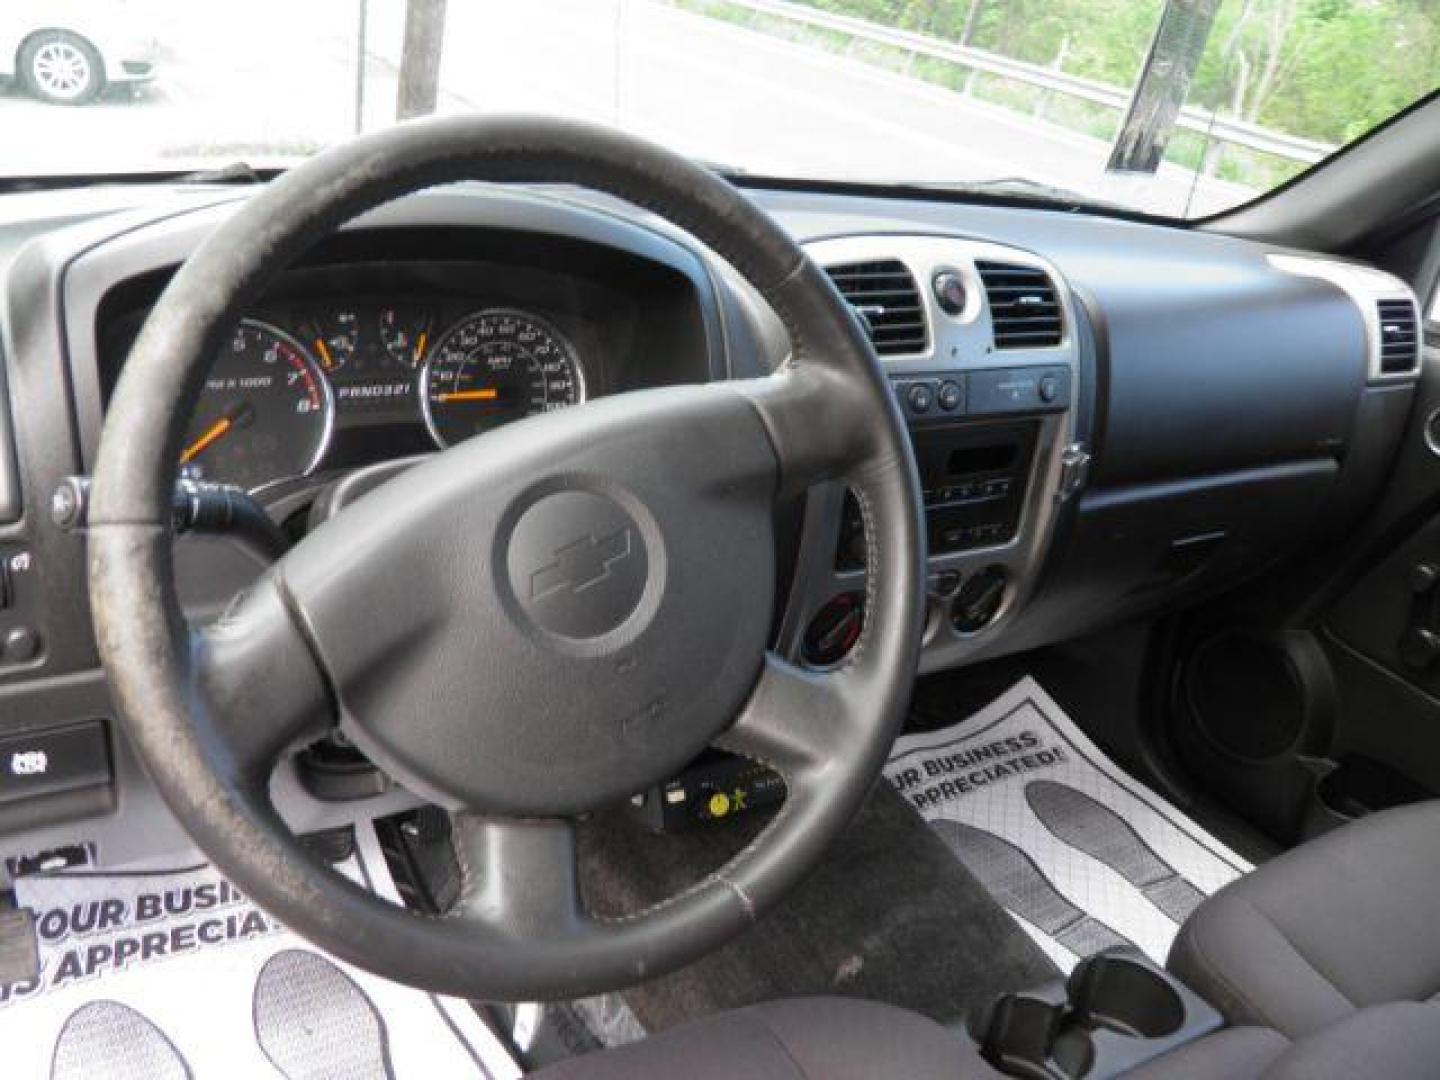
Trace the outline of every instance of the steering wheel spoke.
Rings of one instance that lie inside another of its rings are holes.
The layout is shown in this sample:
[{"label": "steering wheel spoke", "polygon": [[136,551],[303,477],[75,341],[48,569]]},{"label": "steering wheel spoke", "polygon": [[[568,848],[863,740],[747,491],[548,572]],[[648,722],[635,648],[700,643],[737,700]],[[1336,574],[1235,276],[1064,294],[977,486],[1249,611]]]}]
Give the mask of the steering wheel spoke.
[{"label": "steering wheel spoke", "polygon": [[762,674],[750,699],[732,726],[717,741],[717,746],[774,768],[787,778],[788,784],[822,770],[836,747],[843,744],[840,727],[848,722],[848,711],[839,686],[839,675],[806,671],[768,652]]},{"label": "steering wheel spoke", "polygon": [[785,370],[771,376],[731,384],[750,398],[770,433],[780,467],[780,497],[798,494],[818,482],[842,477],[867,456],[868,426],[876,422],[852,403],[853,392],[832,372],[809,368]]},{"label": "steering wheel spoke", "polygon": [[555,939],[580,936],[587,921],[579,891],[575,828],[570,820],[562,818],[501,818],[462,811],[451,814],[453,846],[461,869],[461,894],[450,914],[482,924],[508,937]]},{"label": "steering wheel spoke", "polygon": [[224,750],[235,778],[264,783],[280,754],[299,741],[321,737],[331,724],[331,704],[323,677],[286,606],[273,576],[262,579],[217,621],[190,634],[193,685],[198,699],[196,711],[212,725],[211,740]]}]

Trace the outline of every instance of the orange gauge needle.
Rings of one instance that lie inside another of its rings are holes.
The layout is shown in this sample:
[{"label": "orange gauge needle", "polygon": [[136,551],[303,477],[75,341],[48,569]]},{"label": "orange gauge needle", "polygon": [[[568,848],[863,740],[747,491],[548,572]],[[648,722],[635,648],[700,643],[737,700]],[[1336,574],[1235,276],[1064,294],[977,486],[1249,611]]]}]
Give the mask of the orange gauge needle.
[{"label": "orange gauge needle", "polygon": [[417,366],[423,360],[428,342],[428,336],[427,332],[422,330],[419,334],[414,354],[414,361]]},{"label": "orange gauge needle", "polygon": [[442,393],[438,397],[439,403],[469,402],[490,401],[498,398],[498,390],[491,388]]},{"label": "orange gauge needle", "polygon": [[230,417],[226,416],[220,418],[196,439],[184,452],[181,457],[181,464],[187,464],[211,445],[228,433],[234,425]]},{"label": "orange gauge needle", "polygon": [[324,368],[328,371],[334,369],[334,362],[328,347],[323,339],[317,338],[315,341],[316,348],[320,355]]}]

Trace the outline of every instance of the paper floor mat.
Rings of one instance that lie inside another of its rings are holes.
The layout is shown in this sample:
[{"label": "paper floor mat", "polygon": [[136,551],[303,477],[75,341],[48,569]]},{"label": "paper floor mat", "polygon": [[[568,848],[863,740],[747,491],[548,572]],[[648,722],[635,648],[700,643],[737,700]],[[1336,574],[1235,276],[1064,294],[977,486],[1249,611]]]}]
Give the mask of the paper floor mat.
[{"label": "paper floor mat", "polygon": [[[35,911],[43,971],[36,982],[0,988],[0,1035],[6,1080],[90,1080],[246,1078],[381,1080],[439,1077],[512,1078],[521,1074],[506,1050],[466,1002],[416,991],[370,975],[327,956],[259,911],[212,868],[204,866],[165,871],[120,873],[78,872],[22,878],[15,884],[19,902]],[[337,869],[393,902],[398,898],[372,827],[357,828],[356,854]]]},{"label": "paper floor mat", "polygon": [[1205,897],[1252,867],[1166,801],[1111,763],[1032,678],[1025,678],[977,714],[948,728],[899,739],[886,766],[886,777],[928,821],[953,852],[1065,972],[1083,957],[1116,945],[1133,944],[1162,964],[1182,920]]}]

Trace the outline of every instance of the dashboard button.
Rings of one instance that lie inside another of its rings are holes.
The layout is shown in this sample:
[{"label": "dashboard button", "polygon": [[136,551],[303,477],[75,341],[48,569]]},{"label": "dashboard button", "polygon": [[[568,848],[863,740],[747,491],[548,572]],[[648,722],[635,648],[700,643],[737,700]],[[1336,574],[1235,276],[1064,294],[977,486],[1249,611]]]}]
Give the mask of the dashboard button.
[{"label": "dashboard button", "polygon": [[906,403],[911,412],[917,414],[924,414],[929,412],[934,401],[934,393],[929,383],[915,383],[910,385],[906,393]]},{"label": "dashboard button", "polygon": [[104,728],[99,721],[89,721],[64,728],[10,736],[0,740],[0,803],[31,797],[108,783],[111,775]]},{"label": "dashboard button", "polygon": [[948,315],[955,317],[963,313],[967,299],[967,292],[963,278],[953,271],[943,271],[936,274],[932,280],[932,288],[937,304]]},{"label": "dashboard button", "polygon": [[941,411],[952,412],[960,407],[962,399],[961,387],[958,382],[951,380],[946,380],[939,385],[936,399]]},{"label": "dashboard button", "polygon": [[6,663],[22,663],[34,659],[40,652],[40,640],[38,634],[28,626],[21,625],[13,627],[6,633],[0,646],[0,655]]},{"label": "dashboard button", "polygon": [[1038,389],[1038,396],[1042,402],[1051,403],[1055,401],[1059,394],[1059,381],[1054,375],[1046,375],[1039,380]]}]

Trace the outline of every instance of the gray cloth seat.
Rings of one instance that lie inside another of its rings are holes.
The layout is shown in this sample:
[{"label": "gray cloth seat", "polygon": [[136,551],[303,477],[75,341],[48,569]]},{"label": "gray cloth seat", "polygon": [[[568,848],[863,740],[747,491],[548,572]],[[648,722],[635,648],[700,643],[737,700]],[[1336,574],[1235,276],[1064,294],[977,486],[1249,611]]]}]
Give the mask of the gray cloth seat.
[{"label": "gray cloth seat", "polygon": [[[535,1074],[536,1080],[768,1080],[869,1080],[878,1076],[900,1080],[1001,1080],[1002,1074],[985,1062],[969,1039],[916,1014],[871,1002],[833,998],[802,998],[758,1005],[685,1024],[631,1045],[566,1061]],[[1128,1080],[1348,1080],[1355,1076],[1383,1076],[1390,1080],[1430,1080],[1440,1058],[1440,1005],[1394,1004],[1359,1011],[1294,1044],[1276,1031],[1255,1027],[1228,1027],[1145,1063],[1125,1075]]]},{"label": "gray cloth seat", "polygon": [[[753,1006],[687,1023],[630,1045],[565,1061],[533,1075],[536,1080],[837,1080],[1005,1080],[1005,1076],[982,1059],[970,1039],[917,1014],[878,1003],[843,998],[796,998]],[[1138,1080],[1257,1080],[1288,1051],[1289,1042],[1272,1031],[1228,1028],[1127,1074]]]},{"label": "gray cloth seat", "polygon": [[1428,1001],[1440,993],[1440,936],[1434,929],[1440,906],[1440,802],[1428,802],[1369,816],[1292,850],[1221,890],[1199,907],[1181,929],[1167,963],[1171,971],[1216,1006],[1233,1023],[1267,1026],[1295,1039],[1320,1031],[1364,1008],[1388,1003]]},{"label": "gray cloth seat", "polygon": [[658,1080],[677,1077],[689,1080],[870,1080],[878,1076],[912,1080],[989,1080],[1003,1076],[986,1063],[968,1040],[915,1013],[872,1002],[838,998],[797,998],[757,1005],[684,1024],[625,1047],[562,1062],[535,1075],[546,1080]]}]

